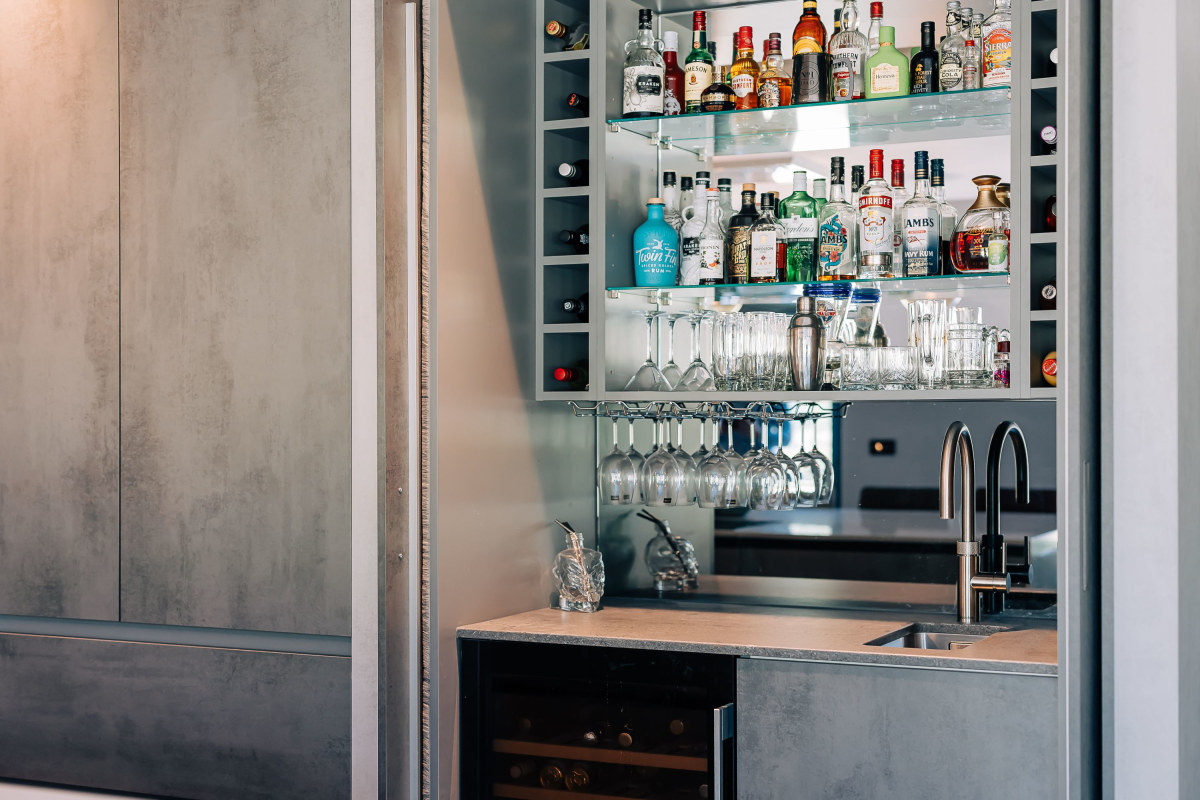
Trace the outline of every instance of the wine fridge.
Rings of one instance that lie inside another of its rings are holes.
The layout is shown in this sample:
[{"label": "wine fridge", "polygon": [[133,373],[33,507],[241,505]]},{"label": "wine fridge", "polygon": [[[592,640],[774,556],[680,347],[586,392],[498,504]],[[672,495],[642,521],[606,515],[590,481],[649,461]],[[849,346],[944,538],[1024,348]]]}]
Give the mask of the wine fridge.
[{"label": "wine fridge", "polygon": [[734,769],[734,659],[724,656],[598,647],[462,640],[461,645],[461,797],[474,800],[488,798],[603,800],[622,798],[718,798],[732,800],[737,796]]}]

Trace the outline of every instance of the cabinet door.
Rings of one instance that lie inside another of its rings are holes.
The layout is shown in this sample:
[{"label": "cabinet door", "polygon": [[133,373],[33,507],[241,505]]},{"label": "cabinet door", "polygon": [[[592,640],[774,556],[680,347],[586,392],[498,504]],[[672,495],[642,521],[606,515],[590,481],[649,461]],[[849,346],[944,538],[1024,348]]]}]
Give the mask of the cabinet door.
[{"label": "cabinet door", "polygon": [[117,614],[118,550],[118,227],[117,0],[55,1],[5,4],[0,34],[0,320],[0,614],[115,619]]},{"label": "cabinet door", "polygon": [[928,800],[997,800],[1054,798],[1057,784],[1056,677],[824,663],[742,659],[738,666],[737,724],[739,797],[747,800],[857,798],[924,798]]},{"label": "cabinet door", "polygon": [[348,0],[297,0],[249,3],[242,0],[122,0],[120,5],[121,173],[121,507],[122,611],[127,621],[333,634],[349,634],[350,454],[350,109]]}]

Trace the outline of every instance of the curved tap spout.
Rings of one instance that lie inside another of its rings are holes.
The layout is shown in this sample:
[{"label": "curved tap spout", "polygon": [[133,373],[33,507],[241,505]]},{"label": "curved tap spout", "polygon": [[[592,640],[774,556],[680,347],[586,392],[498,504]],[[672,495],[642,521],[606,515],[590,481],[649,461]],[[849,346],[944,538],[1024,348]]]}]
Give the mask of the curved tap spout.
[{"label": "curved tap spout", "polygon": [[1025,504],[1030,503],[1029,472],[1029,462],[1026,442],[1020,427],[1014,421],[1004,421],[997,428],[993,434],[989,445],[986,476],[986,508],[987,524],[986,533],[990,536],[999,534],[999,511],[1000,503],[999,472],[1005,438],[1012,439],[1016,470],[1016,500]]},{"label": "curved tap spout", "polygon": [[953,482],[955,455],[960,454],[961,467],[962,541],[974,541],[975,507],[975,487],[973,447],[971,435],[966,425],[960,421],[955,421],[947,430],[942,449],[939,487],[940,515],[941,519],[954,519],[954,499]]}]

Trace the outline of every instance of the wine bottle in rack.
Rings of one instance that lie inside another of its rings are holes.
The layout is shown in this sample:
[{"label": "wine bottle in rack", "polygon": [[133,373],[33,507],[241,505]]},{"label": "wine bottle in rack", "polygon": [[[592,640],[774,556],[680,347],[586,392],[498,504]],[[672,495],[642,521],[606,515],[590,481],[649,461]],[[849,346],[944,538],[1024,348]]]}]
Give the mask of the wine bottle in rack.
[{"label": "wine bottle in rack", "polygon": [[1057,130],[1055,125],[1046,125],[1040,130],[1040,135],[1043,145],[1043,153],[1048,155],[1057,153]]},{"label": "wine bottle in rack", "polygon": [[536,763],[530,760],[513,763],[509,769],[509,775],[512,780],[533,780],[538,774],[538,769]]},{"label": "wine bottle in rack", "polygon": [[589,236],[588,225],[586,224],[573,230],[569,229],[563,229],[560,233],[559,240],[565,244],[571,245],[577,254],[587,254],[589,249]]},{"label": "wine bottle in rack", "polygon": [[585,158],[569,162],[563,162],[558,165],[557,172],[569,184],[573,186],[580,186],[588,183],[589,175],[589,160]]},{"label": "wine bottle in rack", "polygon": [[588,22],[580,22],[570,27],[557,20],[550,20],[545,27],[546,36],[560,40],[564,51],[575,51],[587,49],[590,39]]},{"label": "wine bottle in rack", "polygon": [[568,94],[565,101],[567,106],[575,111],[581,116],[587,116],[589,112],[589,102],[587,96],[573,92]]},{"label": "wine bottle in rack", "polygon": [[589,386],[588,365],[586,360],[579,360],[568,366],[560,366],[553,369],[552,376],[556,382],[568,384],[572,390],[581,391],[587,390]]},{"label": "wine bottle in rack", "polygon": [[577,298],[570,298],[562,300],[562,308],[565,312],[575,314],[581,322],[588,322],[588,302],[589,294],[585,293]]}]

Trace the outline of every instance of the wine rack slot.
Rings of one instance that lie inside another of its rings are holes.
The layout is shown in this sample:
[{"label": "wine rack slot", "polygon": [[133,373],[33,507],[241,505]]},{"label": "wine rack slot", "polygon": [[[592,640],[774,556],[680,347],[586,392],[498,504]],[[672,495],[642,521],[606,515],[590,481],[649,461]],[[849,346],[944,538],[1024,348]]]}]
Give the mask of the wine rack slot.
[{"label": "wine rack slot", "polygon": [[[552,20],[556,21],[569,28],[581,22],[588,22],[590,9],[588,0],[544,0],[544,12],[542,21],[543,27]],[[563,41],[543,34],[543,52],[547,54],[560,53],[563,48]]]},{"label": "wine rack slot", "polygon": [[625,800],[621,796],[550,789],[546,789],[538,787],[503,784],[497,783],[492,788],[493,796],[503,798],[515,798],[519,800],[565,800],[569,798],[573,800]]},{"label": "wine rack slot", "polygon": [[583,392],[582,380],[572,375],[563,376],[555,372],[560,369],[573,370],[586,370],[589,353],[589,335],[585,333],[545,333],[543,343],[544,365],[542,377],[542,388],[545,392],[554,393]]},{"label": "wine rack slot", "polygon": [[579,176],[565,177],[560,173],[560,166],[564,164],[578,166],[577,162],[587,160],[589,156],[589,140],[587,128],[571,128],[562,130],[549,130],[545,131],[543,185],[546,190],[575,189],[585,192],[590,183],[589,176],[585,173],[581,182]]},{"label": "wine rack slot", "polygon": [[[543,321],[548,326],[553,326],[586,323],[590,317],[590,299],[588,295],[589,273],[586,263],[560,266],[545,266],[543,276]],[[584,304],[585,308],[580,311],[565,308],[564,303],[568,301]]]},{"label": "wine rack slot", "polygon": [[631,750],[621,750],[498,739],[493,742],[493,751],[500,753],[535,756],[546,758],[658,768],[663,769],[702,772],[709,770],[708,758]]},{"label": "wine rack slot", "polygon": [[573,95],[585,98],[589,98],[589,62],[587,58],[588,50],[565,54],[560,60],[548,61],[543,64],[545,93],[543,99],[544,119],[548,121],[579,119],[589,116],[587,110],[569,103],[569,98]]},{"label": "wine rack slot", "polygon": [[1049,166],[1036,166],[1031,169],[1028,196],[1030,200],[1028,211],[1029,215],[1028,223],[1030,231],[1036,234],[1053,232],[1047,221],[1047,201],[1056,194],[1057,176],[1057,166]]},{"label": "wine rack slot", "polygon": [[584,259],[590,252],[590,236],[588,232],[588,197],[547,197],[544,201],[544,215],[543,252],[545,256],[578,256]]}]

